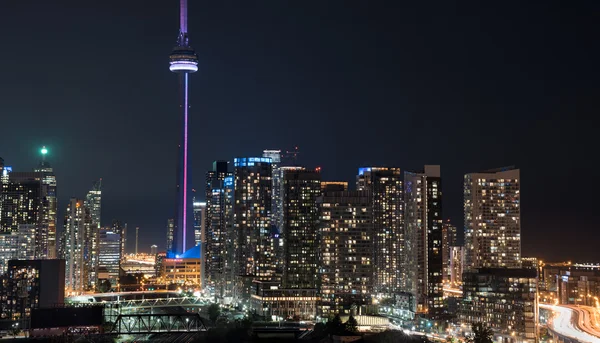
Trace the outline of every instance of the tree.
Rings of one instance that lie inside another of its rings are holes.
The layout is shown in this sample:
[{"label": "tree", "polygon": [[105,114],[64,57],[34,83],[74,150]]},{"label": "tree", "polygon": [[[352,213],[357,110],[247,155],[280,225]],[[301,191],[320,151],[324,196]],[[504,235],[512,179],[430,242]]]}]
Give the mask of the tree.
[{"label": "tree", "polygon": [[110,291],[112,287],[112,286],[109,280],[105,279],[102,279],[97,285],[97,291],[100,293],[105,293]]},{"label": "tree", "polygon": [[333,319],[329,320],[326,324],[326,332],[330,335],[334,335],[339,333],[344,330],[344,326],[341,320],[340,314],[336,314]]},{"label": "tree", "polygon": [[208,310],[208,316],[211,321],[214,322],[216,321],[220,314],[220,308],[218,304],[212,303],[214,304],[209,305]]},{"label": "tree", "polygon": [[482,323],[473,323],[472,328],[473,334],[467,340],[468,343],[493,343],[493,333],[491,329]]},{"label": "tree", "polygon": [[355,319],[351,314],[344,326],[345,330],[349,332],[358,332],[358,323],[356,319]]}]

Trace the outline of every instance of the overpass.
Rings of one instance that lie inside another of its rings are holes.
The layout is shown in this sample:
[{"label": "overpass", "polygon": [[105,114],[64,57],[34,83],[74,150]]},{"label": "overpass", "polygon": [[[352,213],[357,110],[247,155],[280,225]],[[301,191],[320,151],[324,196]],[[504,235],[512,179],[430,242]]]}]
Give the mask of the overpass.
[{"label": "overpass", "polygon": [[553,317],[548,322],[548,327],[552,334],[560,341],[568,343],[600,343],[600,327],[598,310],[590,307],[581,306],[563,305],[559,306],[557,305],[539,304],[540,308],[547,309],[554,313]]}]

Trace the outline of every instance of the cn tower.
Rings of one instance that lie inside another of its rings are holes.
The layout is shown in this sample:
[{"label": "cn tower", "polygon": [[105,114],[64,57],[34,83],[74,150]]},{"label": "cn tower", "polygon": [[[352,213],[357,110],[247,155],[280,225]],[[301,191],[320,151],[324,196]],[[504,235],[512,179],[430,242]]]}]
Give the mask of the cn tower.
[{"label": "cn tower", "polygon": [[171,253],[176,255],[183,254],[186,250],[187,227],[191,221],[187,218],[191,216],[191,195],[189,184],[189,173],[188,154],[189,150],[188,139],[188,119],[189,105],[188,98],[189,74],[198,71],[198,59],[194,50],[189,44],[188,37],[187,14],[187,0],[180,0],[180,27],[176,45],[170,56],[170,70],[178,74],[179,84],[179,108],[181,123],[181,135],[178,148],[179,154],[177,173],[177,195],[173,236],[173,243],[171,249]]}]

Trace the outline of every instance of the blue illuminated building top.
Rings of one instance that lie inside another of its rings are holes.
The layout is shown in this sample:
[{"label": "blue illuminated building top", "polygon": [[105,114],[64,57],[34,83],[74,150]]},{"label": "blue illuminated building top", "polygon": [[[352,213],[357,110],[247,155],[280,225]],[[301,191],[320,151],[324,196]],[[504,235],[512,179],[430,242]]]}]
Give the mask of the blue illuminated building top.
[{"label": "blue illuminated building top", "polygon": [[234,158],[234,167],[238,167],[253,166],[257,163],[266,163],[271,164],[272,162],[272,158],[268,157],[249,157],[247,158]]},{"label": "blue illuminated building top", "polygon": [[170,251],[167,252],[167,258],[189,259],[197,259],[201,258],[201,245],[197,245],[187,250],[185,253],[181,254],[175,254],[174,252]]},{"label": "blue illuminated building top", "polygon": [[362,167],[364,168],[359,168],[359,176],[362,175],[364,175],[365,172],[369,172],[371,171],[371,167]]}]

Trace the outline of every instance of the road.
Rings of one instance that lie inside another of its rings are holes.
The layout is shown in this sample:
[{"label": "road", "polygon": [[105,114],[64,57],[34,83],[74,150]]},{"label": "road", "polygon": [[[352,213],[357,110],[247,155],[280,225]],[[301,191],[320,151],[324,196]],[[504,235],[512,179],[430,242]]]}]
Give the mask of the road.
[{"label": "road", "polygon": [[600,343],[600,334],[597,314],[597,310],[592,307],[563,305],[559,306],[552,305],[540,304],[540,307],[552,310],[555,314],[549,323],[552,329],[558,333],[565,336],[570,337],[583,343]]}]

